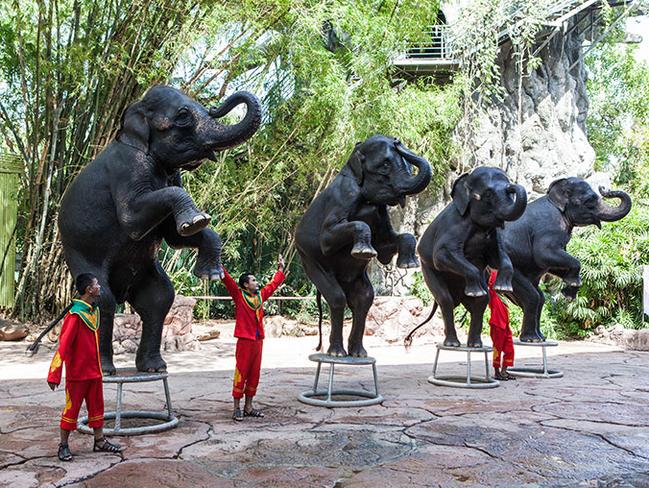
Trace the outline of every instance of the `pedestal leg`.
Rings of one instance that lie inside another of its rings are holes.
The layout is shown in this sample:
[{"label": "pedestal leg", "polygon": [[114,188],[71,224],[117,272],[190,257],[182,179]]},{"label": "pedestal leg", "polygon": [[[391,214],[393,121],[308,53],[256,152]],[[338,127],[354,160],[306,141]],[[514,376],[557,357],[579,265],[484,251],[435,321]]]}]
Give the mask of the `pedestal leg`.
[{"label": "pedestal leg", "polygon": [[547,358],[546,347],[544,346],[542,346],[542,350],[543,368],[543,374],[547,376],[548,374],[547,362]]},{"label": "pedestal leg", "polygon": [[121,426],[122,401],[122,391],[123,383],[117,383],[117,397],[116,406],[115,421],[114,432],[116,433],[120,430]]},{"label": "pedestal leg", "polygon": [[491,380],[490,379],[490,375],[489,364],[488,355],[487,351],[484,352],[485,356],[485,366],[486,374],[485,376],[487,381]]},{"label": "pedestal leg", "polygon": [[334,364],[330,362],[330,367],[329,378],[327,396],[327,401],[329,402],[331,401],[332,393],[333,382],[334,372]]},{"label": "pedestal leg", "polygon": [[375,387],[375,396],[378,397],[379,395],[378,383],[377,374],[376,363],[372,364],[373,375]]},{"label": "pedestal leg", "polygon": [[433,372],[433,377],[436,377],[436,373],[438,365],[438,360],[440,353],[440,349],[438,348],[436,352],[436,355],[434,363]]},{"label": "pedestal leg", "polygon": [[471,366],[471,354],[468,350],[467,355],[467,384],[470,385],[471,383],[471,377],[472,373]]},{"label": "pedestal leg", "polygon": [[165,393],[166,407],[168,412],[169,418],[170,420],[172,417],[172,409],[169,390],[168,385],[167,378],[163,378],[163,384]]},{"label": "pedestal leg", "polygon": [[313,390],[313,394],[315,395],[317,391],[317,387],[318,385],[321,368],[321,362],[318,362],[317,365],[316,373],[314,383]]}]

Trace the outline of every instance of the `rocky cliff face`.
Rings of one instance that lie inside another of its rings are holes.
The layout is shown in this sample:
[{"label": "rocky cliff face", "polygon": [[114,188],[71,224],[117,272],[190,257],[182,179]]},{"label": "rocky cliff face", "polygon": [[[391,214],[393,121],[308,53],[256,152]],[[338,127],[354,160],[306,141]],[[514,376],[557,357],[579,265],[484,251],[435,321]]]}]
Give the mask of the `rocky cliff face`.
[{"label": "rocky cliff face", "polygon": [[[497,103],[480,118],[480,130],[472,142],[476,156],[476,163],[500,166],[507,171],[514,180],[527,188],[532,198],[544,193],[551,182],[559,177],[568,176],[586,177],[592,172],[595,155],[586,135],[586,119],[588,104],[585,82],[586,74],[581,53],[582,37],[574,32],[566,35],[557,34],[540,54],[542,62],[539,68],[523,79],[521,92],[519,96],[519,78],[510,43],[503,46],[498,60],[505,94],[503,101]],[[521,109],[521,123],[519,126],[519,98]]]},{"label": "rocky cliff face", "polygon": [[[505,93],[503,99],[479,116],[477,133],[469,140],[470,147],[465,153],[475,155],[475,161],[462,161],[463,170],[480,165],[498,166],[507,171],[513,181],[523,185],[528,191],[530,201],[544,194],[552,181],[560,177],[571,176],[587,177],[592,174],[595,154],[587,139],[585,123],[588,109],[588,101],[585,83],[586,77],[581,48],[583,38],[574,32],[569,34],[557,33],[539,55],[542,60],[540,67],[523,79],[520,97],[521,109],[519,125],[519,78],[511,44],[504,44],[497,61],[502,75],[502,83]],[[390,209],[394,228],[400,232],[413,232],[418,239],[437,214],[449,201],[451,184],[459,174],[451,172],[445,187],[432,199],[430,190],[410,199],[405,209]],[[378,294],[406,294],[412,284],[412,271],[384,269],[374,262],[369,270]],[[599,175],[598,184],[606,180]]]}]

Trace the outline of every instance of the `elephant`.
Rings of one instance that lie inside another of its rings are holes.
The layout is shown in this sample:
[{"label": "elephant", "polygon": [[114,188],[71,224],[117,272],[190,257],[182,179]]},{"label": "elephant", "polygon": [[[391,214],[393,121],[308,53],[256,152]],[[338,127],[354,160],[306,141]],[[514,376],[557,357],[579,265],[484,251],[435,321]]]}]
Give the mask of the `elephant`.
[{"label": "elephant", "polygon": [[[206,158],[216,161],[215,153],[240,144],[251,138],[259,127],[261,116],[260,103],[254,95],[241,91],[229,96],[221,106],[207,109],[184,93],[170,86],[158,85],[150,88],[141,99],[128,106],[122,115],[119,129],[115,137],[73,180],[62,197],[58,222],[65,260],[72,275],[91,273],[97,277],[102,289],[98,305],[100,310],[100,353],[102,368],[106,374],[114,374],[112,342],[114,316],[117,304],[128,302],[142,319],[142,334],[136,357],[136,366],[139,371],[165,371],[166,364],[160,353],[163,322],[174,300],[174,287],[156,258],[163,238],[173,248],[196,248],[198,252],[194,274],[204,279],[216,280],[222,277],[220,257],[221,240],[218,234],[209,228],[210,216],[199,210],[182,186],[181,170],[195,170]],[[241,103],[246,105],[246,116],[237,124],[225,125],[217,121]]]},{"label": "elephant", "polygon": [[[481,334],[483,314],[488,303],[487,286],[485,272],[487,265],[499,270],[494,289],[502,291],[512,291],[513,266],[504,246],[502,231],[505,222],[516,220],[522,215],[527,203],[527,193],[522,186],[511,183],[506,173],[497,167],[478,167],[470,173],[465,173],[454,182],[451,194],[452,200],[434,220],[424,232],[417,247],[417,252],[421,260],[423,277],[442,313],[445,327],[445,346],[460,347],[455,328],[453,311],[461,302],[470,313],[471,319],[467,343],[468,347],[482,348]],[[429,317],[419,327],[431,319],[435,311],[435,306]],[[414,329],[407,338],[406,345],[412,335]]]},{"label": "elephant", "polygon": [[[388,206],[405,205],[406,197],[423,191],[431,180],[431,169],[428,162],[405,147],[398,139],[375,134],[361,143],[357,143],[348,160],[334,180],[313,201],[297,225],[295,232],[295,243],[306,274],[316,286],[320,317],[320,343],[317,350],[322,348],[322,325],[321,296],[325,298],[330,308],[331,320],[330,343],[327,354],[334,356],[347,356],[343,343],[343,317],[346,304],[352,309],[353,322],[348,342],[348,354],[353,357],[366,357],[367,353],[362,344],[366,317],[374,297],[374,290],[367,273],[368,264],[374,256],[383,264],[389,264],[397,253],[397,267],[411,268],[419,266],[415,251],[416,241],[413,235],[406,233],[397,234],[392,227],[388,213]],[[410,164],[418,169],[417,175],[413,175]]]},{"label": "elephant", "polygon": [[[574,227],[593,224],[601,228],[601,221],[607,222],[620,220],[629,213],[632,203],[630,196],[622,191],[607,191],[600,187],[601,198],[582,178],[571,177],[559,179],[551,183],[546,195],[529,204],[522,217],[515,222],[507,223],[503,234],[505,246],[514,266],[513,289],[505,293],[512,301],[523,309],[524,316],[520,337],[521,342],[540,342],[546,340],[540,329],[540,318],[545,299],[538,285],[543,275],[549,273],[561,278],[565,285],[562,292],[568,299],[574,299],[581,285],[580,272],[580,262],[565,251]],[[604,202],[602,198],[618,198],[621,203],[616,207],[611,207]]]}]

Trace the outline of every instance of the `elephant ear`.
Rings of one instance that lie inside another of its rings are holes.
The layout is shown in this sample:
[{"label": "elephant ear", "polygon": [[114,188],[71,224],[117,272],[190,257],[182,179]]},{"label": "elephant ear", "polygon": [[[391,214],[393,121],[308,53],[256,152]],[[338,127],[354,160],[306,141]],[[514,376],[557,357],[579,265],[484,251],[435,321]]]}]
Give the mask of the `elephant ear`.
[{"label": "elephant ear", "polygon": [[365,157],[362,153],[358,148],[359,144],[357,144],[350,158],[347,163],[351,169],[359,186],[361,186],[363,182],[364,178],[364,171],[363,167],[365,159]]},{"label": "elephant ear", "polygon": [[570,198],[570,190],[567,178],[562,178],[555,181],[551,183],[547,193],[549,199],[552,204],[562,212],[564,212],[567,204]]},{"label": "elephant ear", "polygon": [[454,183],[451,192],[453,203],[456,208],[461,215],[465,215],[470,201],[470,194],[471,190],[468,185],[468,179],[469,173],[465,173],[458,178]]},{"label": "elephant ear", "polygon": [[122,116],[120,129],[118,133],[117,139],[121,142],[147,153],[149,149],[149,137],[150,131],[149,124],[144,113],[143,107],[140,102],[136,102],[127,107]]}]

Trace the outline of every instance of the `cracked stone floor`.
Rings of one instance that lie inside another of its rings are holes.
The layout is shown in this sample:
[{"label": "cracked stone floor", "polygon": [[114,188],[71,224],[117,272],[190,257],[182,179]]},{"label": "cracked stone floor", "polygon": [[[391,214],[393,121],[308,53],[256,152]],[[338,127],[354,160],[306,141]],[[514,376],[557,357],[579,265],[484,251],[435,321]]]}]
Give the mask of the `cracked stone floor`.
[{"label": "cracked stone floor", "polygon": [[[377,360],[383,405],[360,408],[325,409],[301,404],[295,397],[312,386],[315,366],[306,359],[317,339],[307,338],[266,339],[257,406],[265,410],[266,418],[232,422],[230,393],[234,348],[233,340],[213,340],[203,344],[201,351],[166,354],[173,407],[180,419],[177,429],[158,434],[117,438],[126,448],[122,456],[91,453],[91,436],[73,432],[70,445],[76,460],[64,464],[56,458],[59,413],[64,403],[64,391],[50,392],[44,380],[52,352],[44,348],[31,360],[22,355],[26,344],[0,343],[0,486],[177,487],[311,487],[548,486],[649,487],[649,353],[626,352],[614,347],[589,343],[563,343],[549,351],[551,366],[564,370],[563,379],[519,379],[490,390],[467,390],[437,387],[427,382],[435,349],[431,342],[419,342],[407,354],[401,345],[387,345],[370,336],[365,346]],[[163,409],[164,401],[161,382],[125,386],[125,409]],[[371,387],[371,369],[339,366],[336,385]],[[466,355],[459,353],[442,353],[440,372],[464,371]],[[517,365],[534,364],[539,349],[517,347]],[[105,385],[106,410],[115,408],[115,385]],[[119,356],[118,366],[132,366],[132,356]],[[474,372],[483,370],[476,354]]]}]

